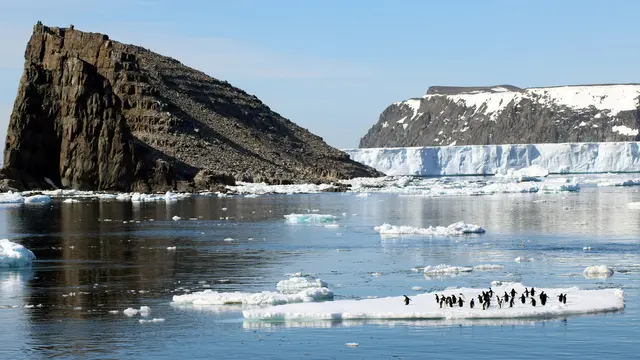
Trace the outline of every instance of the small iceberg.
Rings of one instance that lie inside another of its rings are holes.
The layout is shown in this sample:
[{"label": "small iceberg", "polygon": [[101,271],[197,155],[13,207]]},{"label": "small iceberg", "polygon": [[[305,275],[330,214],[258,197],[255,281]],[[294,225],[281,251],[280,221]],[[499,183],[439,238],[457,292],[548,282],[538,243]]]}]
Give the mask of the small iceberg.
[{"label": "small iceberg", "polygon": [[11,191],[4,193],[0,193],[0,204],[22,204],[24,201],[24,197],[20,194]]},{"label": "small iceberg", "polygon": [[328,223],[336,221],[338,219],[335,215],[319,214],[298,214],[292,213],[294,214],[283,215],[288,223],[296,224],[300,224],[317,223],[315,224],[324,223]]},{"label": "small iceberg", "polygon": [[424,269],[424,274],[429,276],[438,275],[455,275],[459,274],[473,271],[473,268],[469,267],[452,266],[444,264],[441,264],[436,266],[426,266]]},{"label": "small iceberg", "polygon": [[380,226],[374,227],[374,230],[382,236],[405,235],[436,236],[453,236],[469,234],[480,234],[486,231],[478,225],[464,223],[461,221],[452,224],[446,227],[442,226],[423,228],[408,226],[399,226],[391,225],[386,223]]},{"label": "small iceberg", "polygon": [[23,245],[12,242],[7,239],[0,239],[0,268],[16,268],[24,266],[29,266],[36,257],[32,251],[24,247]]},{"label": "small iceberg", "polygon": [[583,276],[587,279],[602,279],[607,278],[613,276],[614,271],[611,267],[604,265],[598,265],[596,266],[588,266],[583,272]]},{"label": "small iceberg", "polygon": [[25,204],[29,204],[44,205],[51,204],[52,200],[50,196],[44,195],[34,195],[24,198],[24,202]]},{"label": "small iceberg", "polygon": [[151,311],[150,307],[146,306],[141,306],[140,309],[128,308],[123,311],[124,314],[128,317],[132,317],[138,315],[143,316],[141,317],[146,317],[150,315]]},{"label": "small iceberg", "polygon": [[313,288],[327,288],[328,284],[324,281],[320,279],[308,279],[304,277],[291,277],[291,278],[284,280],[279,281],[276,285],[276,287],[280,292],[285,293],[297,293],[304,289]]}]

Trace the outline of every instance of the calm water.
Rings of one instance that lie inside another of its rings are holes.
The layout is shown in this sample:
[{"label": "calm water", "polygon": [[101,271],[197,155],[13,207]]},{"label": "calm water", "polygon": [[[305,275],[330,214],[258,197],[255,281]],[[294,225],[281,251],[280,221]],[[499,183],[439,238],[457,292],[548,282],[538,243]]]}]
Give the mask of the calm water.
[{"label": "calm water", "polygon": [[[142,204],[90,201],[68,204],[57,201],[50,206],[5,206],[0,208],[0,235],[29,247],[39,259],[29,271],[0,271],[0,359],[74,358],[135,359],[249,358],[306,359],[352,358],[525,359],[581,359],[636,358],[639,347],[640,210],[628,210],[626,203],[640,200],[640,193],[634,188],[590,188],[576,194],[529,194],[427,198],[377,194],[362,198],[351,194],[276,195],[253,198],[236,197],[228,198],[197,197],[170,204]],[[226,308],[203,310],[171,307],[172,295],[211,288],[218,291],[275,291],[275,283],[293,272],[311,273],[328,282],[337,299],[415,294],[414,285],[430,291],[452,286],[487,287],[492,280],[520,281],[537,287],[576,286],[587,288],[620,287],[625,290],[626,308],[623,312],[540,321],[488,322],[451,326],[425,321],[283,323],[245,323],[240,311]],[[383,223],[419,226],[446,225],[460,220],[485,226],[487,234],[466,237],[382,239],[372,228]],[[411,271],[411,267],[442,264],[458,265],[504,264],[504,270],[433,279]],[[315,212],[340,216],[340,228],[285,224],[283,214]],[[151,306],[153,317],[166,319],[165,323],[143,324],[122,314],[125,307]],[[581,275],[584,267],[604,263],[621,270],[606,280],[587,280]],[[534,257],[536,262],[514,263],[516,256]],[[359,342],[359,348],[345,347],[346,342]],[[182,216],[182,221],[171,221],[173,215]]]}]

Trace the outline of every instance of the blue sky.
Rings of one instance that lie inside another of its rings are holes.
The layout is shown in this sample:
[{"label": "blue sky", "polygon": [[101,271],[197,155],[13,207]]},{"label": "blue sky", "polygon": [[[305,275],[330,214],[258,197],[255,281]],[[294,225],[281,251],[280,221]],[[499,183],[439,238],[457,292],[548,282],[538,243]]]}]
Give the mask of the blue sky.
[{"label": "blue sky", "polygon": [[393,102],[423,95],[430,85],[481,85],[510,84],[523,87],[572,84],[640,82],[640,40],[637,29],[640,1],[545,0],[531,1],[483,0],[436,1],[418,0],[331,0],[315,1],[293,0],[193,0],[185,1],[141,0],[82,1],[78,0],[37,1],[33,0],[2,0],[0,6],[0,138],[4,138],[23,65],[24,49],[36,20],[52,26],[75,25],[78,30],[108,33],[113,40],[140,45],[170,56],[256,95],[275,111],[324,138],[331,145],[341,148],[356,147],[360,139],[377,120],[380,113]]}]

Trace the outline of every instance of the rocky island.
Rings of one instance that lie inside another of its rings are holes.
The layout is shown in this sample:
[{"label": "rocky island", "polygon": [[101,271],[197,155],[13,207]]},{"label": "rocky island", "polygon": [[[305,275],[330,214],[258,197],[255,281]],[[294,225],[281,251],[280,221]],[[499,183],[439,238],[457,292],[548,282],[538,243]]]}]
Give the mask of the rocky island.
[{"label": "rocky island", "polygon": [[430,87],[424,96],[390,104],[381,114],[378,121],[360,141],[360,148],[471,145],[562,143],[569,142],[600,142],[640,140],[638,129],[640,125],[640,84],[611,84],[603,85],[565,86],[522,89],[511,85],[501,85],[485,87],[466,87],[436,86]]},{"label": "rocky island", "polygon": [[0,172],[4,189],[34,189],[67,188],[86,190],[136,191],[144,192],[174,190],[183,191],[209,190],[220,185],[232,185],[237,180],[275,184],[325,182],[348,178],[383,175],[371,168],[351,160],[347,154],[326,144],[322,139],[279,115],[255,97],[229,84],[186,66],[174,59],[157,54],[141,47],[112,41],[107,35],[80,31],[73,28],[48,27],[38,22],[26,47],[24,72],[21,78],[8,129],[4,153],[4,167]]}]

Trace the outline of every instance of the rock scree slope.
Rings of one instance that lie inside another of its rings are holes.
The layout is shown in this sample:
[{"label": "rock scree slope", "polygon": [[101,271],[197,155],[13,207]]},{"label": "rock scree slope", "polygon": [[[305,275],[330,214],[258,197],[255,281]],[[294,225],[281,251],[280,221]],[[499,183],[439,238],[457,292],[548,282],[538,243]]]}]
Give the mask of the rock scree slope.
[{"label": "rock scree slope", "polygon": [[172,59],[140,47],[116,42],[103,34],[84,32],[69,28],[48,27],[38,22],[26,47],[25,64],[7,133],[4,155],[4,168],[1,172],[5,188],[44,189],[54,187],[94,190],[132,191],[199,190],[211,189],[223,184],[234,184],[236,180],[277,184],[308,182],[329,182],[339,179],[383,175],[373,169],[353,161],[343,152],[327,145],[322,139],[279,115],[254,96]]},{"label": "rock scree slope", "polygon": [[636,141],[640,139],[638,132],[640,125],[640,84],[564,86],[522,89],[511,85],[501,85],[486,87],[471,87],[437,86],[430,87],[424,96],[390,104],[381,114],[378,121],[360,141],[360,148],[466,145],[523,144],[582,142]]}]

